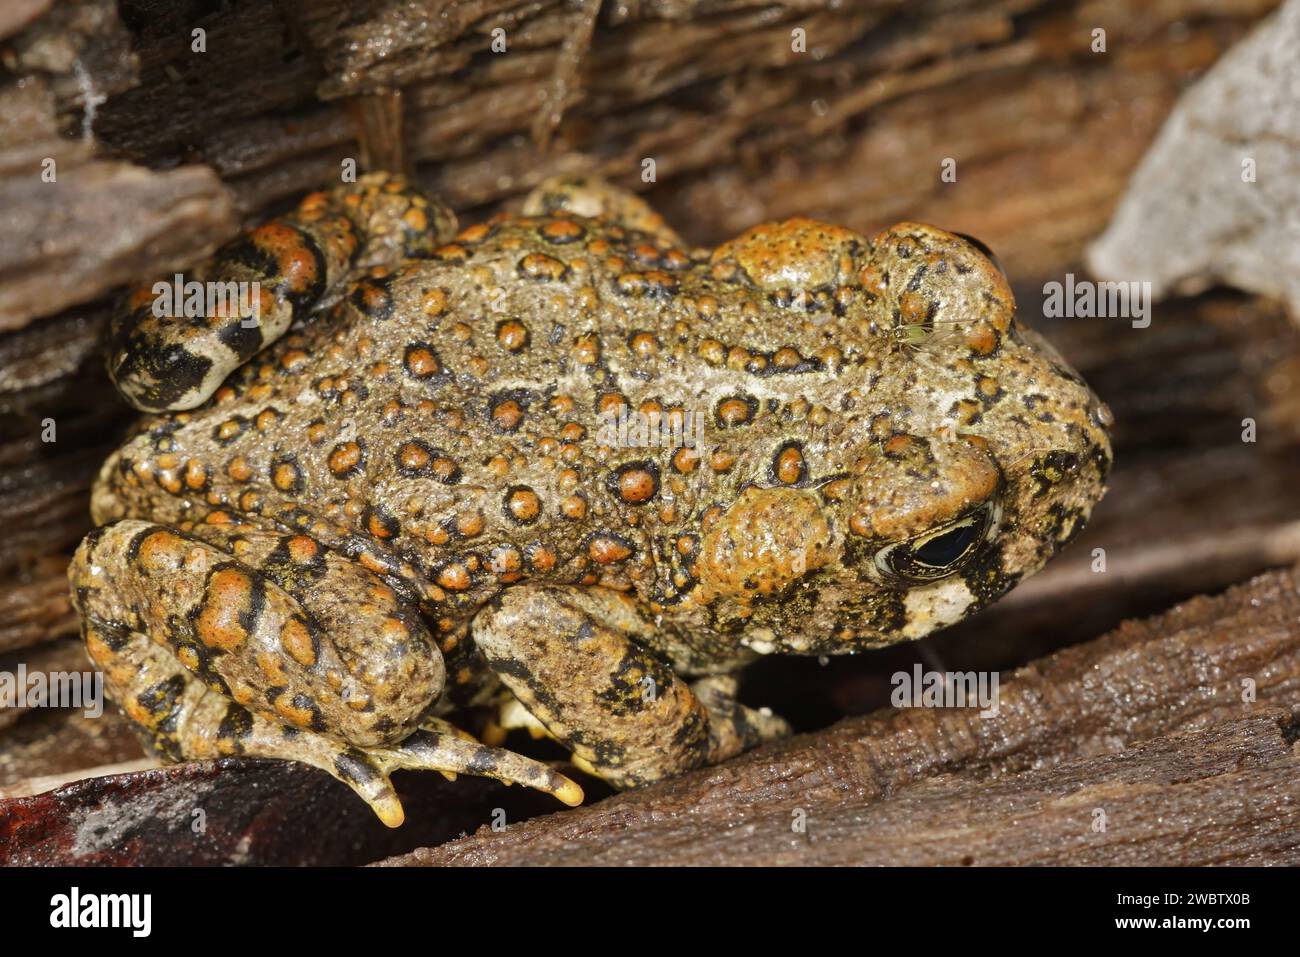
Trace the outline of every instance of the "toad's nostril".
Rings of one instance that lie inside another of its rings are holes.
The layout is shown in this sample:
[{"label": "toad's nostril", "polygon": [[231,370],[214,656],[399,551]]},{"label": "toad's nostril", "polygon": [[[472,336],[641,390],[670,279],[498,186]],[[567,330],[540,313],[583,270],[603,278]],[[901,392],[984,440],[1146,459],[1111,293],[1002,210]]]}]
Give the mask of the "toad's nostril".
[{"label": "toad's nostril", "polygon": [[1115,423],[1115,419],[1109,405],[1094,395],[1089,407],[1089,416],[1093,423],[1104,429],[1110,429]]}]

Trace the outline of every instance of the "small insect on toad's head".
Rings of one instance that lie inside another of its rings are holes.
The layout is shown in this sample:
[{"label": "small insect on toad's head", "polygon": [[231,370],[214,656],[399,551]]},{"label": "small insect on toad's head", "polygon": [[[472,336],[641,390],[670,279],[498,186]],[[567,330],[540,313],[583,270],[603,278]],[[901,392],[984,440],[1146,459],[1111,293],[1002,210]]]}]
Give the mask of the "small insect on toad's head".
[{"label": "small insect on toad's head", "polygon": [[[1005,278],[987,250],[964,238],[928,226],[900,224],[872,239],[861,278],[869,295],[865,322],[878,339],[862,383],[843,381],[839,387],[859,397],[841,409],[833,436],[820,446],[805,444],[804,457],[821,465],[800,488],[756,488],[741,495],[705,543],[701,568],[713,590],[736,601],[746,643],[759,650],[827,655],[918,638],[970,615],[1043,566],[1084,524],[1101,495],[1110,464],[1109,411],[1049,345],[1014,322],[1014,302]],[[759,594],[752,587],[768,579],[772,586]]]}]

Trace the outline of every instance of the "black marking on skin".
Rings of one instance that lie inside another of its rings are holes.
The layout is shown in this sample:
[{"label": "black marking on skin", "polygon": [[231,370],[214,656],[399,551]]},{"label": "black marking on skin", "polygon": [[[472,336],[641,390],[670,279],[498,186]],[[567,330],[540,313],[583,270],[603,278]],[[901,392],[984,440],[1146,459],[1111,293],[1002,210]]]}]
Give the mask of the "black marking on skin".
[{"label": "black marking on skin", "polygon": [[475,751],[467,765],[467,773],[481,776],[490,774],[498,770],[499,764],[497,757],[489,748],[481,747]]},{"label": "black marking on skin", "polygon": [[[182,745],[174,733],[164,731],[152,732],[144,728],[140,729],[141,739],[147,750],[167,763],[179,763],[185,760]],[[150,736],[145,739],[144,735]]]},{"label": "black marking on skin", "polygon": [[179,344],[163,345],[143,337],[133,337],[125,350],[116,354],[118,361],[112,372],[113,381],[141,404],[155,409],[169,407],[201,386],[213,366],[211,359],[193,354]]},{"label": "black marking on skin", "polygon": [[[166,716],[157,725],[159,729],[168,730],[174,729],[174,722],[185,687],[184,675],[176,674],[160,681],[141,691],[137,696],[137,702],[151,714]],[[170,729],[164,727],[168,720],[173,722]]]},{"label": "black marking on skin", "polygon": [[174,435],[181,429],[181,424],[173,418],[165,418],[155,417],[151,423],[149,419],[144,419],[140,421],[129,430],[128,438],[135,439],[142,435],[148,436],[150,446],[157,452],[175,451]]},{"label": "black marking on skin", "polygon": [[[601,703],[612,716],[625,717],[638,714],[644,711],[657,700],[659,695],[667,693],[671,687],[671,676],[665,675],[661,663],[633,646],[628,646],[615,669],[609,675],[609,685],[595,693],[595,700]],[[655,699],[648,699],[646,693],[645,678],[650,678],[654,686]]]},{"label": "black marking on skin", "polygon": [[254,355],[262,348],[264,341],[261,324],[256,322],[251,326],[246,326],[240,317],[232,317],[233,321],[228,322],[217,333],[217,338],[242,360],[246,360]]},{"label": "black marking on skin", "polygon": [[1113,464],[1113,458],[1101,444],[1096,444],[1091,447],[1089,455],[1091,461],[1097,472],[1099,480],[1104,482],[1108,476]]},{"label": "black marking on skin", "polygon": [[1010,590],[1021,579],[1019,574],[1003,571],[1003,546],[999,542],[988,546],[975,556],[959,574],[974,598],[972,605],[967,609],[966,616],[986,606]]},{"label": "black marking on skin", "polygon": [[196,665],[192,670],[208,687],[230,697],[230,689],[224,677],[215,670],[215,662],[223,653],[216,649],[210,649],[195,638],[193,623],[195,612],[191,612],[189,619],[174,615],[169,616],[166,633],[173,651],[178,655],[183,650],[189,650],[196,660]]},{"label": "black marking on skin", "polygon": [[278,275],[278,265],[273,255],[268,251],[261,248],[252,240],[251,235],[244,235],[222,248],[218,253],[216,259],[216,268],[212,271],[216,275],[236,274],[242,270],[233,267],[243,267],[255,276],[273,279]]},{"label": "black marking on skin", "polygon": [[191,613],[196,617],[207,603],[207,596],[209,585],[213,576],[223,570],[234,569],[250,581],[249,597],[249,607],[238,612],[237,617],[241,626],[249,637],[253,636],[259,624],[266,605],[266,587],[263,576],[235,561],[215,563],[209,570],[205,582],[205,599]]},{"label": "black marking on skin", "polygon": [[309,711],[312,716],[308,725],[309,729],[315,732],[322,733],[326,731],[326,725],[323,714],[313,699],[303,692],[293,694],[290,704],[292,708]]},{"label": "black marking on skin", "polygon": [[[368,277],[358,282],[349,297],[349,302],[362,314],[379,321],[386,321],[392,317],[395,305],[391,290],[391,277],[383,279]],[[367,294],[373,299],[377,293],[380,300],[378,307],[372,307],[368,301]]]},{"label": "black marking on skin", "polygon": [[516,658],[498,657],[484,650],[484,656],[492,670],[500,676],[512,678],[522,683],[527,689],[525,703],[529,711],[542,720],[548,716],[556,716],[563,710],[555,697],[532,672],[526,663]]},{"label": "black marking on skin", "polygon": [[118,652],[122,650],[131,638],[132,630],[127,624],[117,621],[109,621],[91,613],[84,611],[89,597],[89,589],[82,587],[77,590],[77,606],[87,624],[99,635],[100,639],[111,651]]},{"label": "black marking on skin", "polygon": [[[708,746],[708,731],[705,719],[696,712],[690,712],[686,717],[675,729],[670,741],[674,750],[687,749],[689,755],[699,750],[703,751]],[[740,708],[734,706],[734,702],[721,702],[715,694],[706,704],[711,716],[735,721],[740,714]],[[726,714],[722,709],[726,706]]]},{"label": "black marking on skin", "polygon": [[1085,523],[1085,514],[1082,509],[1067,507],[1060,503],[1054,503],[1049,510],[1050,521],[1049,526],[1049,532],[1055,551],[1066,546],[1082,531]]},{"label": "black marking on skin", "polygon": [[[963,425],[968,427],[983,422],[983,411],[976,411],[962,421]],[[961,414],[962,407],[960,403],[964,400],[955,400],[949,408],[948,412],[949,416],[955,418]],[[985,403],[986,408],[989,403]]]},{"label": "black marking on skin", "polygon": [[354,748],[350,748],[337,756],[335,760],[335,770],[339,778],[348,783],[359,785],[371,784],[381,779],[380,775],[372,766],[363,752]]},{"label": "black marking on skin", "polygon": [[289,546],[291,537],[284,537],[259,565],[260,571],[268,578],[288,592],[301,592],[307,589],[309,582],[318,582],[327,575],[327,566],[324,547],[319,545],[310,559],[305,562],[295,561],[291,556]]},{"label": "black marking on skin", "polygon": [[1007,274],[1000,261],[988,245],[977,238],[968,234],[962,233],[956,233],[954,234],[968,243],[981,253],[997,270],[1006,280]]},{"label": "black marking on skin", "polygon": [[[594,743],[589,741],[583,742],[593,756],[589,759],[593,765],[604,768],[619,768],[626,764],[627,750],[625,745],[612,739],[604,738],[596,740]],[[631,775],[625,780],[635,786],[639,786],[648,782],[646,778],[640,775]]]},{"label": "black marking on skin", "polygon": [[1044,496],[1054,487],[1077,473],[1080,465],[1080,458],[1076,453],[1065,450],[1054,450],[1035,459],[1028,473],[1034,484],[1032,495],[1036,499]]},{"label": "black marking on skin", "polygon": [[877,635],[895,635],[903,629],[907,622],[904,592],[886,591],[872,594],[860,601],[847,603],[840,609],[853,617],[837,622],[826,650],[847,646],[869,647],[880,642],[869,638],[864,639],[863,631]]},{"label": "black marking on skin", "polygon": [[257,269],[257,260],[264,264],[259,274],[272,284],[272,290],[278,297],[286,299],[294,307],[295,315],[318,301],[324,294],[327,288],[327,260],[314,235],[309,231],[291,224],[285,224],[294,230],[300,243],[312,257],[314,262],[314,280],[305,290],[295,293],[288,292],[288,279],[280,277],[278,264],[272,255],[262,253],[251,241],[245,241],[252,249],[254,254],[247,263],[252,268]]},{"label": "black marking on skin", "polygon": [[107,524],[93,529],[84,537],[83,541],[87,554],[93,553],[109,527]]},{"label": "black marking on skin", "polygon": [[308,529],[315,521],[315,516],[306,509],[295,505],[281,507],[278,513],[280,520],[285,524],[301,529]]},{"label": "black marking on skin", "polygon": [[232,701],[228,706],[218,727],[217,734],[218,739],[228,741],[242,750],[242,740],[251,736],[254,728],[254,717],[247,709]]},{"label": "black marking on skin", "polygon": [[384,532],[386,536],[376,536],[386,541],[395,537],[399,534],[401,526],[399,520],[380,506],[372,504],[366,507],[361,518],[362,526],[367,534],[372,534],[371,529],[372,524],[378,523]]},{"label": "black marking on skin", "polygon": [[863,582],[874,581],[873,577],[870,572],[876,551],[888,543],[851,534],[844,539],[842,563],[845,567],[854,571],[858,580]]},{"label": "black marking on skin", "polygon": [[144,541],[155,533],[165,531],[161,526],[151,525],[137,533],[132,537],[125,551],[126,562],[131,566],[143,577],[148,577],[148,573],[139,562],[139,555]]}]

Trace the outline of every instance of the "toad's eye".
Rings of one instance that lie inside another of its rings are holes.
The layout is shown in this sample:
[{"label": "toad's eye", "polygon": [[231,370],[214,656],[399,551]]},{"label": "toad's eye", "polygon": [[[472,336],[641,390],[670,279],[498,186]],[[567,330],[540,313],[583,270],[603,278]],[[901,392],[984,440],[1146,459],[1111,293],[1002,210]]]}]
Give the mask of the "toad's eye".
[{"label": "toad's eye", "polygon": [[967,563],[996,530],[998,511],[994,502],[986,502],[954,521],[930,530],[909,540],[888,545],[878,551],[875,556],[875,564],[880,571],[889,577],[911,581],[932,581],[951,574]]}]

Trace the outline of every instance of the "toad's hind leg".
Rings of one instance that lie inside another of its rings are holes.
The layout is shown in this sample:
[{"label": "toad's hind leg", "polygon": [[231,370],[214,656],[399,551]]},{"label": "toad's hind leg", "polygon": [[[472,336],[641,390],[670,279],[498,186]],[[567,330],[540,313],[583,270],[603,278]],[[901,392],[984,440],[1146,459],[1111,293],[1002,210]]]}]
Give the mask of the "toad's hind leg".
[{"label": "toad's hind leg", "polygon": [[169,761],[236,755],[294,760],[319,767],[351,786],[388,826],[398,826],[404,814],[387,776],[397,768],[473,774],[526,784],[574,805],[583,797],[577,786],[541,763],[479,744],[427,715],[443,686],[443,659],[418,614],[376,575],[302,535],[281,535],[243,526],[200,527],[191,534],[129,519],[93,531],[79,547],[69,572],[90,658],[103,669],[109,694],[123,708],[152,752]]},{"label": "toad's hind leg", "polygon": [[734,700],[734,683],[726,678],[705,678],[690,687],[647,646],[652,642],[652,626],[642,620],[629,600],[608,590],[515,585],[473,620],[474,643],[504,684],[549,733],[572,751],[575,763],[619,788],[634,787],[729,758],[761,742],[789,734],[789,726],[779,717],[743,706]]}]

